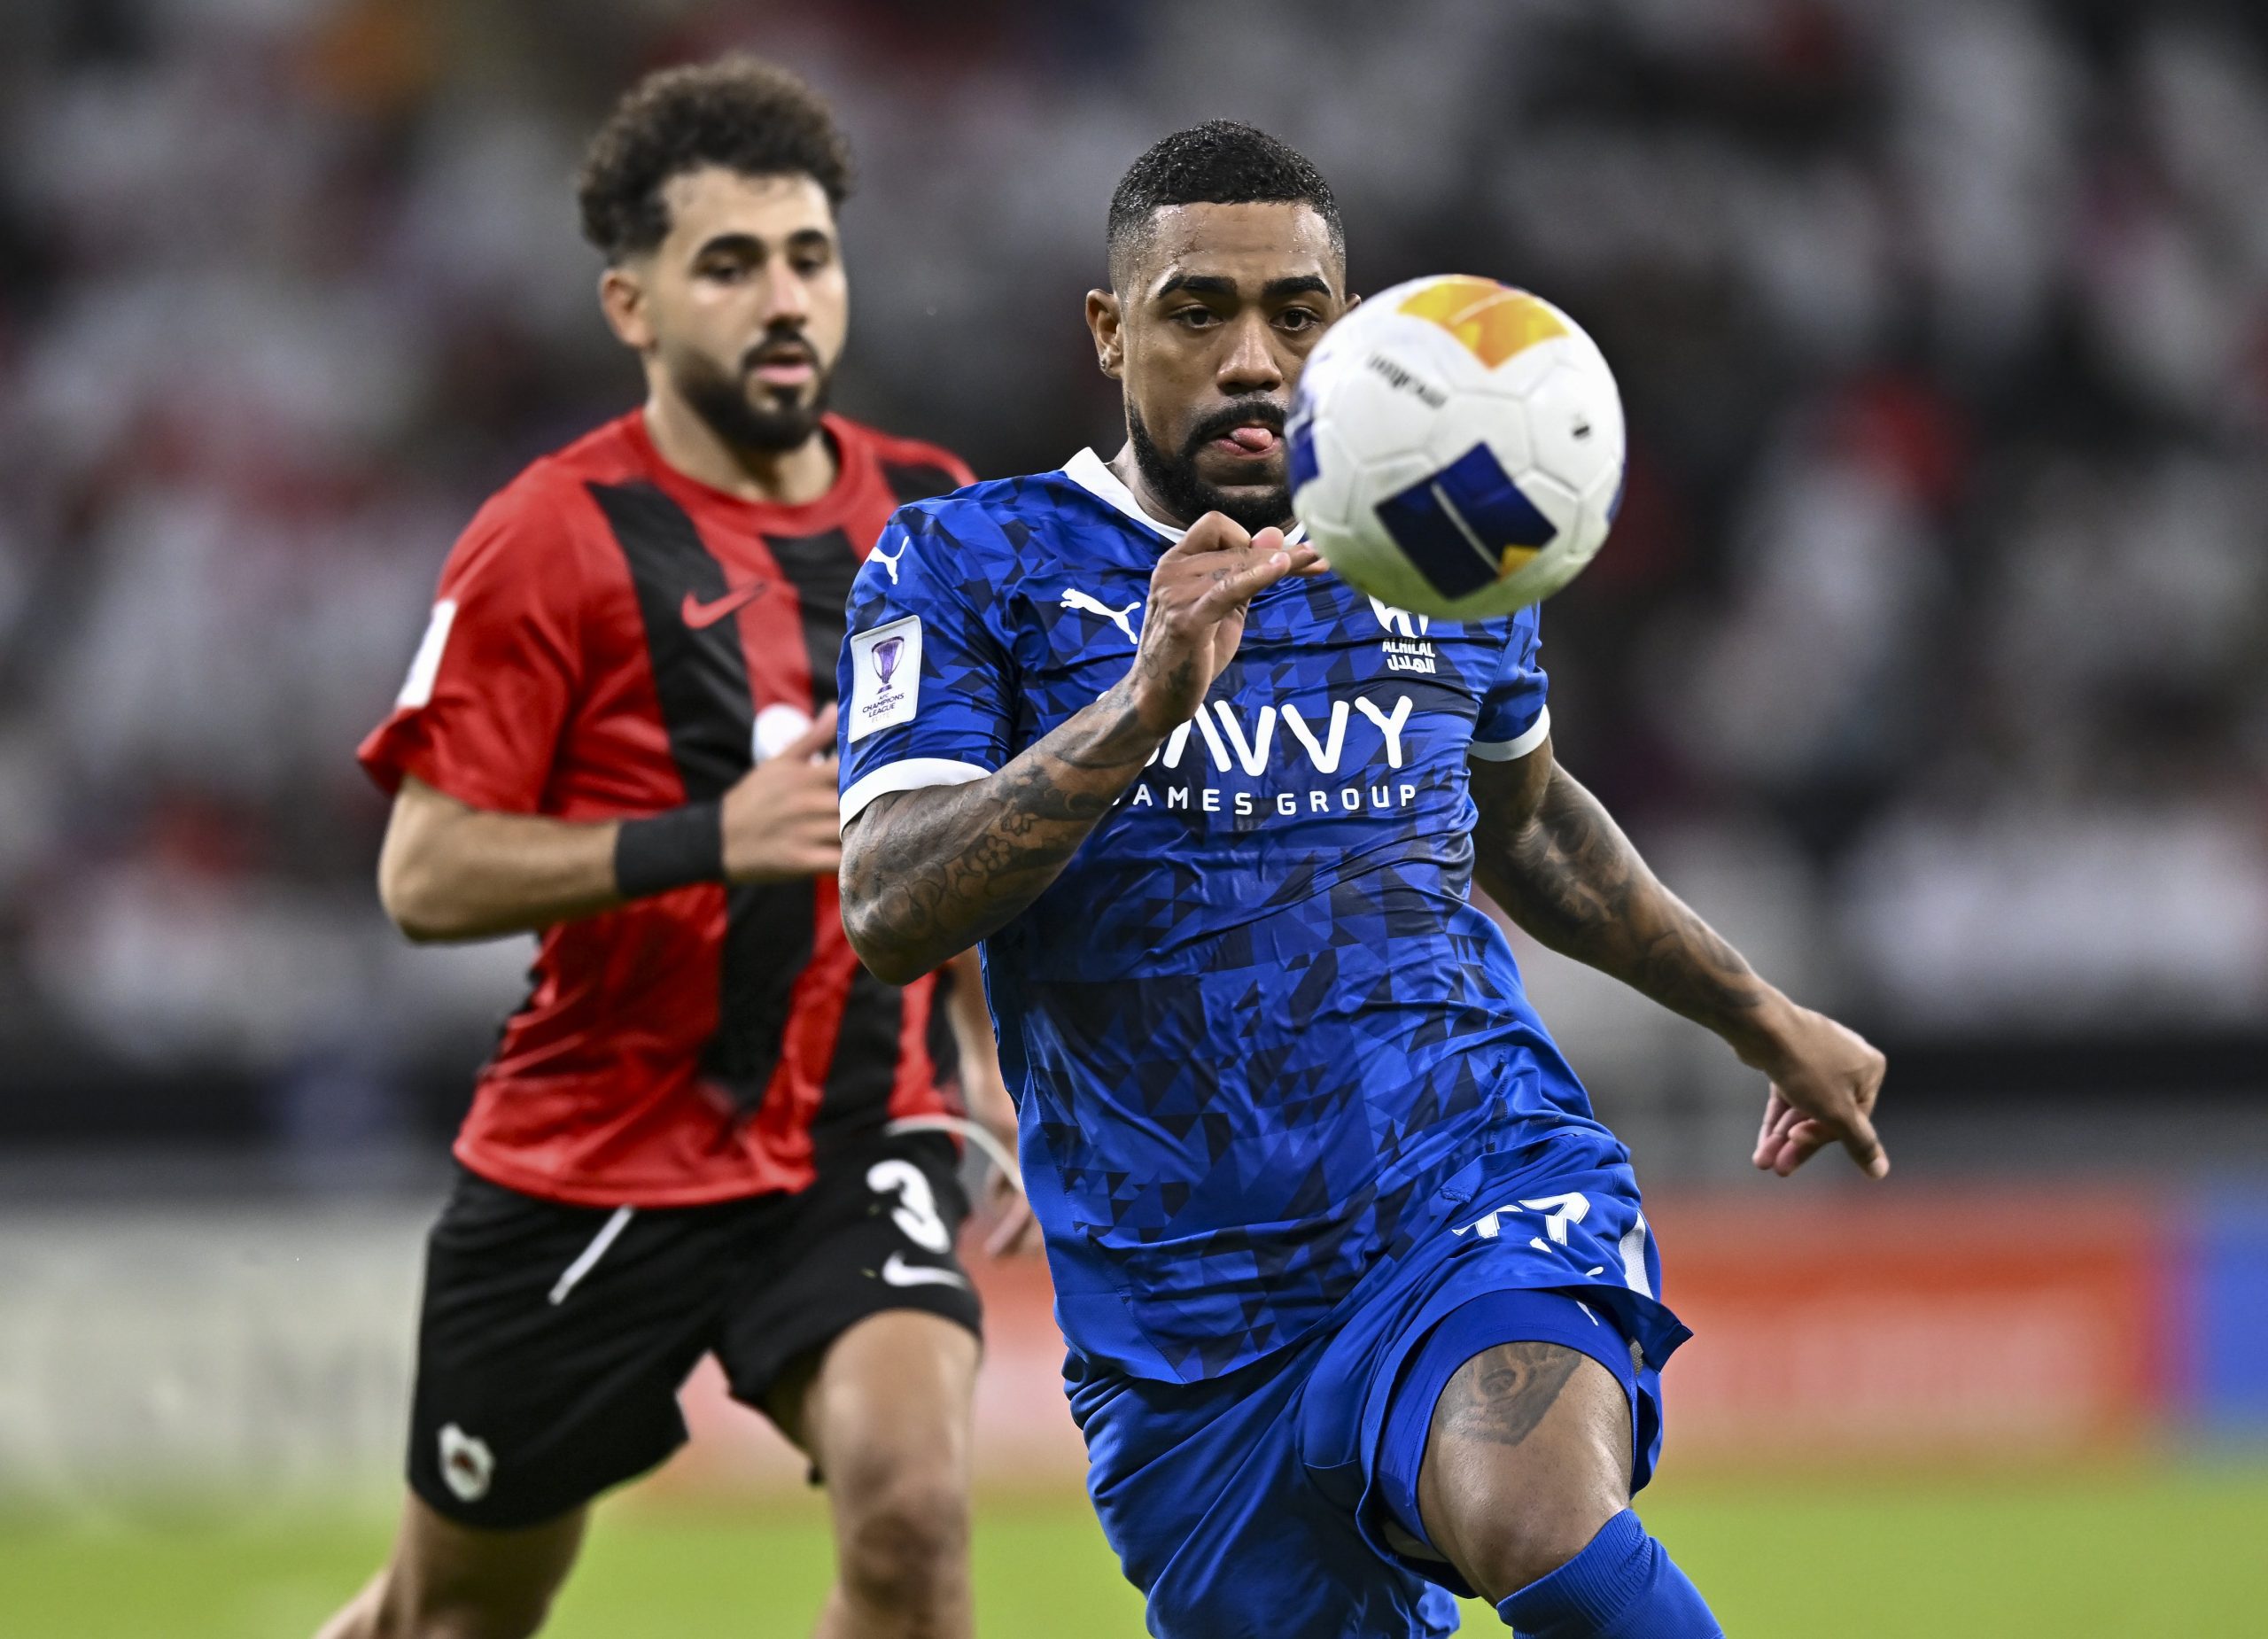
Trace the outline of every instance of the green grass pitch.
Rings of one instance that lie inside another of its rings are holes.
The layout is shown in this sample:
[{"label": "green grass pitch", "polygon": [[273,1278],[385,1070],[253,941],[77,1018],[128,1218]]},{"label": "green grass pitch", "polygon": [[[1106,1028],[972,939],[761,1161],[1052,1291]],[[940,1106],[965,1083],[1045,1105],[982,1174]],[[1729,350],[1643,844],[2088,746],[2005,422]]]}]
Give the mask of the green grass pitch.
[{"label": "green grass pitch", "polygon": [[[1669,1480],[1647,1496],[1643,1512],[1741,1639],[2066,1639],[2102,1633],[2256,1636],[2268,1628],[2268,1469],[2192,1466],[2014,1478]],[[143,1509],[105,1518],[63,1519],[0,1511],[0,1634],[10,1639],[302,1639],[374,1566],[387,1537],[385,1518],[367,1510],[249,1513]],[[664,1633],[676,1639],[781,1639],[807,1633],[827,1579],[829,1549],[817,1501],[733,1508],[648,1500],[633,1493],[602,1506],[586,1556],[547,1632],[555,1639],[617,1639]],[[1135,1639],[1143,1632],[1138,1600],[1121,1581],[1081,1497],[989,1496],[981,1507],[975,1550],[980,1633],[987,1639]],[[1472,1605],[1467,1632],[1503,1632],[1486,1607]]]}]

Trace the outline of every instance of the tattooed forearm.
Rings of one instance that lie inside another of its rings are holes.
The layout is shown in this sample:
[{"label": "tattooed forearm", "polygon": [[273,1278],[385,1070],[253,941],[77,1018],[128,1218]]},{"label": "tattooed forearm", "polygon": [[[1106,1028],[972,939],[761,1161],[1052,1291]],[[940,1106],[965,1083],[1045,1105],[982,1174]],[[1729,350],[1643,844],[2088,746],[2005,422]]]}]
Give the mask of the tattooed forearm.
[{"label": "tattooed forearm", "polygon": [[846,832],[841,888],[845,924],[853,949],[878,975],[898,983],[931,970],[1006,924],[1045,889],[1080,844],[1138,777],[1160,740],[1143,726],[1122,685],[1068,720],[989,778],[951,788],[935,788],[878,798]]},{"label": "tattooed forearm", "polygon": [[1476,878],[1517,924],[1547,947],[1599,968],[1660,1004],[1718,1032],[1737,1045],[1777,993],[1754,973],[1744,958],[1658,880],[1602,805],[1574,778],[1547,760],[1541,791],[1521,782],[1537,776],[1515,765],[1474,766]]},{"label": "tattooed forearm", "polygon": [[1431,1436],[1437,1441],[1445,1436],[1481,1440],[1505,1446],[1521,1445],[1551,1408],[1583,1356],[1573,1348],[1529,1340],[1499,1345],[1466,1362],[1450,1379],[1435,1407]]}]

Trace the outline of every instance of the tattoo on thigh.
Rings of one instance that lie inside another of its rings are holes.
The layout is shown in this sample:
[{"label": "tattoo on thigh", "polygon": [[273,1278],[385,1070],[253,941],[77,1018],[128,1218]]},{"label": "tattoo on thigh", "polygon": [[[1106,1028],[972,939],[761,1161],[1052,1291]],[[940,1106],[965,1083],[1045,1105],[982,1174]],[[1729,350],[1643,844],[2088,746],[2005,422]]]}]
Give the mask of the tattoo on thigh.
[{"label": "tattoo on thigh", "polygon": [[1481,1439],[1509,1447],[1521,1445],[1552,1406],[1583,1356],[1576,1350],[1550,1343],[1526,1341],[1498,1345],[1460,1366],[1444,1390],[1434,1415],[1434,1432]]}]

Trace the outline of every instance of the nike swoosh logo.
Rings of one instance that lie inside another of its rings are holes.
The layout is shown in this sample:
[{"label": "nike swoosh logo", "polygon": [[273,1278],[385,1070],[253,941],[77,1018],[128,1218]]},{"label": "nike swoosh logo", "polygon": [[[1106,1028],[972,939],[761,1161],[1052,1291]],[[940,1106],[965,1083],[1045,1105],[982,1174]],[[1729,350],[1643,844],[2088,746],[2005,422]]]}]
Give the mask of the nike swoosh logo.
[{"label": "nike swoosh logo", "polygon": [[929,1285],[942,1285],[966,1287],[970,1284],[965,1276],[953,1270],[909,1264],[901,1254],[893,1252],[886,1260],[881,1272],[883,1282],[897,1287],[908,1287]]},{"label": "nike swoosh logo", "polygon": [[690,591],[685,594],[680,608],[681,618],[687,625],[695,630],[703,630],[717,623],[767,590],[768,582],[757,580],[731,589],[714,601],[703,602]]}]

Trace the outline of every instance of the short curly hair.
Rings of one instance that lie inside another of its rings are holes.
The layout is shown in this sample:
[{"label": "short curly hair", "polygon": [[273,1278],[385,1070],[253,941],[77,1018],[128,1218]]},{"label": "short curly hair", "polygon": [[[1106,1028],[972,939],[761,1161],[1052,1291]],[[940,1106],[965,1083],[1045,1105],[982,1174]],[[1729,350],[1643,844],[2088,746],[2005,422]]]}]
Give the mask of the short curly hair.
[{"label": "short curly hair", "polygon": [[625,94],[592,139],[579,173],[577,189],[584,237],[611,262],[651,250],[665,237],[671,224],[662,190],[675,176],[713,165],[749,175],[802,175],[812,178],[838,208],[851,190],[854,172],[849,146],[825,100],[797,74],[750,55],[734,54],[709,62],[668,68],[648,74]]},{"label": "short curly hair", "polygon": [[1343,221],[1328,182],[1310,161],[1282,141],[1247,124],[1218,119],[1175,133],[1159,140],[1133,161],[1114,190],[1107,218],[1107,245],[1114,284],[1117,284],[1130,259],[1147,236],[1155,211],[1170,206],[1200,203],[1289,202],[1308,205],[1318,214],[1328,229],[1333,251],[1343,266],[1346,250]]}]

